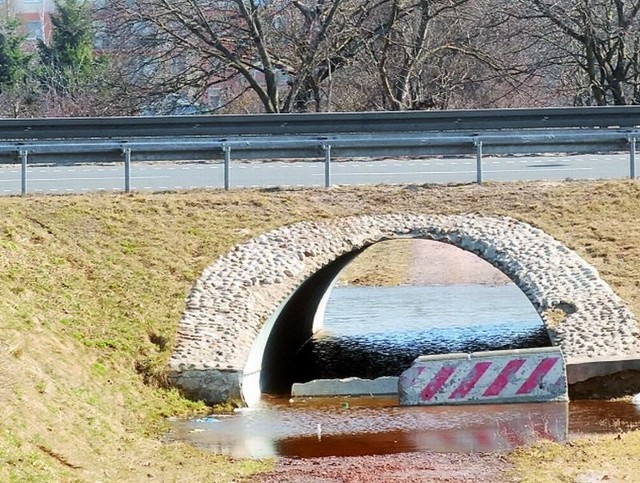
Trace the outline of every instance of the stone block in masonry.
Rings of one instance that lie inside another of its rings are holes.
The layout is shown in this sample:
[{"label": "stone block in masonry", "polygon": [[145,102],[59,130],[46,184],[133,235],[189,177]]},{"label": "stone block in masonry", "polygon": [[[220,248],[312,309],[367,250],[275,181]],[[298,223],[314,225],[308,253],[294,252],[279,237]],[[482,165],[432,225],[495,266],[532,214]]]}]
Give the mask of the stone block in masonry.
[{"label": "stone block in masonry", "polygon": [[499,404],[503,403],[568,401],[568,392],[565,361],[561,350],[556,347],[483,352],[467,354],[448,354],[432,356],[423,356],[416,359],[410,368],[403,372],[398,381],[399,403],[405,405]]}]

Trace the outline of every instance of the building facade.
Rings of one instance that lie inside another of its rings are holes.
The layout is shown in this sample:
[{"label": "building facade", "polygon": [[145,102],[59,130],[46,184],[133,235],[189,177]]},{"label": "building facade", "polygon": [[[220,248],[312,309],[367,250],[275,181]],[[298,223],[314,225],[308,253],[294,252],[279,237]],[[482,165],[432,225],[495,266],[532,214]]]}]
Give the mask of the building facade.
[{"label": "building facade", "polygon": [[23,32],[26,36],[29,43],[34,43],[38,40],[49,40],[51,33],[51,13],[55,11],[55,4],[54,0],[0,0],[0,14],[3,19],[15,18],[19,21]]}]

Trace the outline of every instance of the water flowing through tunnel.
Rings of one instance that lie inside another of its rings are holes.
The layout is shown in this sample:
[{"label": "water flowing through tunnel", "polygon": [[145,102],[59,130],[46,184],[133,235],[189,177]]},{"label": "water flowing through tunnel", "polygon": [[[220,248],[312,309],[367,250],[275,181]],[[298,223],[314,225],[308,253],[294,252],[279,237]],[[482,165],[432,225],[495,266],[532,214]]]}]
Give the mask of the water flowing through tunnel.
[{"label": "water flowing through tunnel", "polygon": [[241,397],[248,403],[263,391],[279,389],[284,383],[280,375],[291,371],[290,348],[301,346],[317,328],[330,289],[340,271],[367,247],[382,241],[409,238],[444,242],[475,254],[507,275],[527,297],[542,319],[553,344],[561,347],[567,358],[613,358],[635,354],[640,338],[637,323],[628,308],[599,276],[596,270],[571,250],[540,230],[511,218],[475,215],[453,216],[399,214],[353,217],[324,222],[304,222],[281,228],[239,245],[204,271],[187,300],[187,307],[179,328],[176,348],[170,362],[170,380],[189,396],[211,402]]},{"label": "water flowing through tunnel", "polygon": [[542,320],[524,294],[502,273],[476,256],[450,245],[424,240],[395,240],[375,244],[368,248],[344,269],[340,270],[345,259],[336,260],[336,266],[327,266],[297,290],[280,313],[271,331],[262,362],[261,389],[266,393],[288,395],[293,382],[354,377],[370,379],[387,376],[396,377],[418,356],[456,352],[470,352],[538,347],[551,345]]}]

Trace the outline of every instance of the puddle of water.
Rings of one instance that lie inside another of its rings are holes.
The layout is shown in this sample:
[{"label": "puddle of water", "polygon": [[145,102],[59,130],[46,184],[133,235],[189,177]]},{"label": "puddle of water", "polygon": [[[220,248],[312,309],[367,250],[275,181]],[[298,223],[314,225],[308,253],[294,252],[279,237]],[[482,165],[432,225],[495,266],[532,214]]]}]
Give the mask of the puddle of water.
[{"label": "puddle of water", "polygon": [[626,402],[581,401],[582,402],[468,406],[399,407],[395,398],[329,398],[297,399],[290,402],[285,399],[269,399],[257,408],[243,411],[231,416],[216,416],[215,421],[197,420],[173,422],[170,439],[184,441],[212,451],[237,457],[260,458],[274,456],[300,457],[353,456],[418,451],[453,452],[489,452],[504,451],[542,439],[561,441],[580,434],[615,432],[640,426],[640,410]]},{"label": "puddle of water", "polygon": [[585,400],[583,401],[575,401],[570,403],[569,435],[575,436],[588,434],[617,433],[636,429],[640,429],[640,406],[635,405],[624,401],[609,401]]}]

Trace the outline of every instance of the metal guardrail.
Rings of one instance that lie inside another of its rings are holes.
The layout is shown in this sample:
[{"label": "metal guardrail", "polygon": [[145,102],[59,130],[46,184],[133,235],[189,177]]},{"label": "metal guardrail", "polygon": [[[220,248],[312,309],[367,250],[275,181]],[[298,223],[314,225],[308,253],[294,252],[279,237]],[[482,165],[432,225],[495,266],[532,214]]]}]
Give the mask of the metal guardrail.
[{"label": "metal guardrail", "polygon": [[282,135],[306,135],[372,133],[446,132],[478,130],[578,128],[620,128],[640,126],[640,106],[605,106],[601,107],[526,109],[505,109],[387,112],[275,114],[242,115],[130,117],[19,119],[0,119],[0,140],[91,139],[127,139],[145,137],[241,136]]},{"label": "metal guardrail", "polygon": [[287,158],[320,158],[325,162],[325,186],[331,186],[331,159],[338,157],[411,156],[434,155],[446,156],[469,155],[476,157],[477,183],[483,182],[483,154],[590,153],[629,150],[631,179],[636,177],[636,141],[640,136],[640,105],[591,108],[528,109],[307,114],[281,114],[238,116],[196,116],[174,117],[26,119],[0,119],[0,163],[21,163],[21,192],[27,193],[27,165],[34,163],[69,164],[95,162],[115,162],[124,164],[124,189],[130,192],[131,164],[137,161],[220,160],[224,161],[224,188],[231,189],[231,160]]}]

